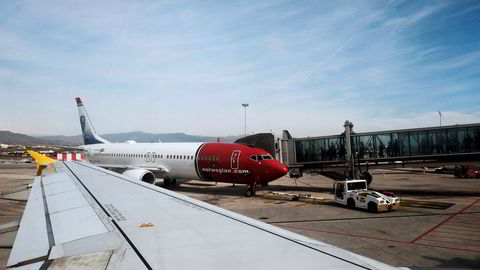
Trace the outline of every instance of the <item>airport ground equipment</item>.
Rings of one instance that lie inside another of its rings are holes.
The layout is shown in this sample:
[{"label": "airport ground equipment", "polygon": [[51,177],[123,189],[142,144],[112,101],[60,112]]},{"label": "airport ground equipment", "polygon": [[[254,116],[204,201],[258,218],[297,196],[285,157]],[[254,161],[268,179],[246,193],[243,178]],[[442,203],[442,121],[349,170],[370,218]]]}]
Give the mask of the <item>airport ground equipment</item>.
[{"label": "airport ground equipment", "polygon": [[367,182],[364,180],[349,180],[345,181],[336,181],[334,185],[334,202],[345,205],[351,208],[356,208],[367,209],[372,212],[390,211],[398,209],[400,205],[400,198],[393,196],[389,196],[385,194],[367,189]]},{"label": "airport ground equipment", "polygon": [[280,200],[293,201],[297,201],[306,202],[310,203],[317,204],[324,202],[326,199],[322,197],[312,196],[311,194],[305,193],[282,192],[267,191],[269,192],[262,193],[261,196],[268,199]]},{"label": "airport ground equipment", "polygon": [[281,162],[288,166],[290,177],[300,177],[305,173],[319,173],[338,180],[353,179],[365,179],[368,183],[372,176],[367,171],[376,168],[384,168],[439,166],[480,160],[480,123],[435,127],[355,133],[352,122],[346,121],[344,125],[345,131],[339,135],[298,138],[293,138],[288,131],[284,130],[282,139],[278,140],[279,150],[279,158]]}]

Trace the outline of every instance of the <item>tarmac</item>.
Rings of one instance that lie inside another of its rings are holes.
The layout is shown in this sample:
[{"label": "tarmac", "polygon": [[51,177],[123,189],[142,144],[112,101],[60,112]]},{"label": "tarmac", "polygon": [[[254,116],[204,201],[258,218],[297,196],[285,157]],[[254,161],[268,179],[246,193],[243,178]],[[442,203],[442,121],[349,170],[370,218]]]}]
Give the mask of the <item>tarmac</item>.
[{"label": "tarmac", "polygon": [[[211,183],[196,181],[191,181],[171,189],[178,192],[236,212],[327,243],[394,266],[408,267],[414,269],[436,268],[480,269],[480,179],[459,179],[447,174],[426,174],[416,171],[411,172],[388,170],[375,170],[372,189],[393,192],[402,199],[401,209],[392,212],[372,213],[362,210],[346,208],[333,202],[331,193],[333,181],[320,175],[307,175],[297,180],[285,177],[275,181],[251,198],[244,197],[245,186],[222,183]],[[27,187],[33,180],[35,173],[35,164],[0,164],[0,268],[5,266],[22,213],[28,196]],[[302,199],[292,201],[292,194]],[[278,192],[274,197],[269,191]]]}]

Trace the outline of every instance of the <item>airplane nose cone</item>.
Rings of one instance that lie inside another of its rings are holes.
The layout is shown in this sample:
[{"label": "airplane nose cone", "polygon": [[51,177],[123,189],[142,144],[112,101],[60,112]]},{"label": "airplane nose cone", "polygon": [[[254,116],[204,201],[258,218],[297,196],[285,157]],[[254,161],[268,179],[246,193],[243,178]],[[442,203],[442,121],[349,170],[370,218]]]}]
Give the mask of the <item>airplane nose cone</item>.
[{"label": "airplane nose cone", "polygon": [[275,162],[272,169],[272,174],[273,178],[272,181],[281,177],[287,174],[288,172],[288,168],[284,165],[279,162]]}]

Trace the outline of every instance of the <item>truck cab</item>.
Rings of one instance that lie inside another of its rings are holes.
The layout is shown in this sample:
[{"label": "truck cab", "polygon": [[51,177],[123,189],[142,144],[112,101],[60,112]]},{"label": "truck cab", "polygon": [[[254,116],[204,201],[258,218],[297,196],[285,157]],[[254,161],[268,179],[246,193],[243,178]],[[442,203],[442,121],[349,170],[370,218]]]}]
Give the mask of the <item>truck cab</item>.
[{"label": "truck cab", "polygon": [[334,202],[345,205],[351,208],[358,208],[367,209],[372,212],[386,211],[398,209],[400,205],[400,199],[393,196],[388,196],[379,192],[368,190],[366,180],[347,180],[343,181],[336,181],[334,184]]}]

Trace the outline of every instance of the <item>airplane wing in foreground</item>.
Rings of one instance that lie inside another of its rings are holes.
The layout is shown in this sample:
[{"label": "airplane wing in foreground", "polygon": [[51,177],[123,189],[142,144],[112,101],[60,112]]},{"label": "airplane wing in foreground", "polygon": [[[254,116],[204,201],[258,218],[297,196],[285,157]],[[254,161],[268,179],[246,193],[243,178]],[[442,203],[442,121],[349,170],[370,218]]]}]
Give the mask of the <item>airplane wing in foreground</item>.
[{"label": "airplane wing in foreground", "polygon": [[36,176],[7,266],[18,269],[296,269],[394,269],[387,265],[335,247],[223,209],[156,186],[132,180],[121,175],[87,163],[71,162],[58,162],[50,164],[55,170],[43,171],[48,175]]}]

